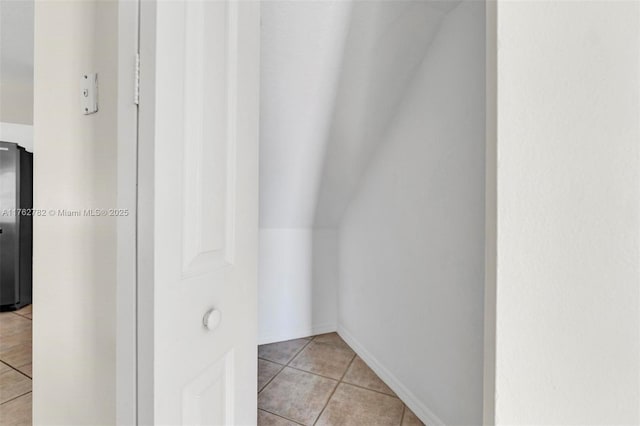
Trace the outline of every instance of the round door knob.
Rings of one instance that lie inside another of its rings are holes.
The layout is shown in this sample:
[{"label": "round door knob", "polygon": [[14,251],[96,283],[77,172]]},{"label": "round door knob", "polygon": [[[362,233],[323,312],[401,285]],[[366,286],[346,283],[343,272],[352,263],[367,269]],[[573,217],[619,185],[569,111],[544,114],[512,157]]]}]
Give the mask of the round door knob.
[{"label": "round door knob", "polygon": [[205,312],[203,319],[203,323],[205,327],[209,330],[213,330],[218,327],[221,321],[221,312],[213,308]]}]

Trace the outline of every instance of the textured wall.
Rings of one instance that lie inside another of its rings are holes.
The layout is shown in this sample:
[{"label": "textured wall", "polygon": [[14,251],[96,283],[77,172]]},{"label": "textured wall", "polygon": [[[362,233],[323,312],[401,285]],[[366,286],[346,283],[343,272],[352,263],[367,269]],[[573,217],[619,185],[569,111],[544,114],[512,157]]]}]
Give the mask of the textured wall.
[{"label": "textured wall", "polygon": [[262,4],[260,170],[260,228],[259,329],[260,342],[289,339],[315,333],[335,330],[337,321],[337,251],[326,246],[333,231],[313,228],[317,189],[321,175],[351,7],[350,2],[340,1],[312,2],[276,1]]},{"label": "textured wall", "polygon": [[[82,1],[37,2],[35,9],[35,67],[34,138],[39,151],[34,157],[34,208],[39,209],[65,209],[112,208],[116,205],[117,57],[117,3],[113,1]],[[115,425],[115,408],[116,240],[116,217],[43,217],[37,216],[34,221],[34,404],[34,424],[85,425]],[[83,72],[97,71],[100,76],[100,109],[98,113],[86,116],[82,114],[78,93],[79,80]]]},{"label": "textured wall", "polygon": [[485,117],[485,25],[484,4],[476,1],[463,2],[445,17],[375,154],[340,228],[339,331],[364,352],[360,356],[377,367],[381,375],[426,424],[474,425],[482,423],[483,364]]},{"label": "textured wall", "polygon": [[34,33],[34,0],[5,0],[0,3],[0,122],[29,125],[33,124],[33,77]]},{"label": "textured wall", "polygon": [[640,111],[640,4],[636,2],[511,2],[498,2],[498,82],[497,269],[496,424],[638,424],[640,420],[640,303],[638,282],[640,251],[639,169]]}]

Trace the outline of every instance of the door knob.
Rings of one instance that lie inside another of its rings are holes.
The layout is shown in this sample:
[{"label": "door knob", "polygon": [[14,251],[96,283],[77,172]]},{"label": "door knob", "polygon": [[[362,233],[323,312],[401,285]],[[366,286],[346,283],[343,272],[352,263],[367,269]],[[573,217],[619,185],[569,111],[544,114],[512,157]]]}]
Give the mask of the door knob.
[{"label": "door knob", "polygon": [[216,308],[211,308],[204,314],[203,319],[203,325],[209,330],[213,330],[218,327],[221,321],[221,312],[215,309]]}]

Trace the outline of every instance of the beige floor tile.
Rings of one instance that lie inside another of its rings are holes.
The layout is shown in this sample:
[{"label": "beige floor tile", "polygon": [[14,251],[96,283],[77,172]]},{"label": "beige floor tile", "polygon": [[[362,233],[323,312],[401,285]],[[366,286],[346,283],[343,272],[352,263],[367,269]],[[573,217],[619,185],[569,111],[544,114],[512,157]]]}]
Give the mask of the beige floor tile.
[{"label": "beige floor tile", "polygon": [[32,313],[32,304],[25,306],[22,308],[14,312],[18,314],[23,315]]},{"label": "beige floor tile", "polygon": [[14,346],[8,348],[4,348],[0,349],[0,360],[18,369],[22,367],[32,363],[32,346],[31,342],[27,343],[21,343]]},{"label": "beige floor tile", "polygon": [[31,333],[32,321],[19,315],[9,312],[5,312],[0,315],[0,340],[3,340],[9,337],[26,332]]},{"label": "beige floor tile", "polygon": [[355,354],[351,349],[345,349],[338,346],[323,343],[319,343],[314,340],[306,347],[291,361],[290,366],[310,372],[335,379],[340,379],[347,369]]},{"label": "beige floor tile", "polygon": [[25,329],[6,336],[0,336],[0,352],[20,344],[30,344],[32,340],[32,336],[31,329]]},{"label": "beige floor tile", "polygon": [[258,392],[260,392],[269,381],[283,368],[282,365],[271,362],[266,360],[258,359]]},{"label": "beige floor tile", "polygon": [[31,379],[9,367],[1,363],[0,364],[0,404],[4,403],[12,399],[31,391],[32,385]]},{"label": "beige floor tile", "polygon": [[286,364],[297,354],[300,349],[310,342],[305,339],[295,339],[292,340],[263,345],[258,346],[258,357],[264,359],[281,364]]},{"label": "beige floor tile", "polygon": [[0,405],[0,425],[5,426],[32,426],[32,393],[28,394],[12,400]]},{"label": "beige floor tile", "polygon": [[13,312],[9,311],[0,311],[0,323],[2,323],[2,320],[7,317],[14,315]]},{"label": "beige floor tile", "polygon": [[321,426],[334,425],[365,426],[396,426],[400,424],[403,411],[403,403],[397,398],[347,384],[341,383],[336,390],[316,424]]},{"label": "beige floor tile", "polygon": [[286,418],[288,418],[305,425],[312,425],[326,403],[337,383],[333,380],[286,367],[264,388],[258,397],[258,407]]},{"label": "beige floor tile", "polygon": [[18,367],[17,369],[31,378],[33,377],[32,366],[32,364],[30,363],[23,366]]},{"label": "beige floor tile", "polygon": [[332,331],[332,333],[321,334],[314,337],[314,341],[318,343],[324,343],[333,345],[345,349],[352,350],[344,340],[336,333]]},{"label": "beige floor tile", "polygon": [[395,394],[366,364],[360,357],[356,356],[344,377],[343,382],[352,384],[385,393],[394,396]]},{"label": "beige floor tile", "polygon": [[425,426],[423,422],[407,407],[405,405],[405,410],[402,423],[402,426]]},{"label": "beige floor tile", "polygon": [[26,314],[22,315],[27,318],[32,319],[32,313],[28,313]]},{"label": "beige floor tile", "polygon": [[262,410],[258,410],[258,426],[298,426],[298,423],[293,422],[283,418],[264,411]]}]

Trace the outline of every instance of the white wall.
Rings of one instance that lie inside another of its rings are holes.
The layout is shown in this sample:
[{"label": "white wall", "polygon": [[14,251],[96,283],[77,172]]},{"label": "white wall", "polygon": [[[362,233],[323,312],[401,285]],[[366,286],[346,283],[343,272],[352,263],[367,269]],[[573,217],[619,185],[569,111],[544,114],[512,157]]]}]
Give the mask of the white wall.
[{"label": "white wall", "polygon": [[[279,1],[265,2],[263,6],[262,27],[260,223],[264,249],[260,257],[261,272],[259,331],[262,343],[271,339],[267,336],[299,337],[336,324],[336,299],[338,280],[337,268],[320,275],[316,272],[338,264],[337,250],[302,250],[313,255],[304,259],[298,251],[295,262],[275,264],[279,252],[284,256],[293,247],[323,246],[327,233],[336,232],[345,209],[385,130],[425,54],[442,18],[459,1],[359,2],[337,0],[319,2]],[[290,295],[311,293],[324,295],[311,301],[297,300],[295,309],[273,294]],[[284,314],[288,315],[287,327],[275,319]],[[308,277],[304,279],[284,279],[277,276]],[[311,229],[318,230],[318,235],[308,233]]]},{"label": "white wall", "polygon": [[34,147],[33,142],[33,126],[31,125],[20,124],[0,122],[0,140],[2,141],[15,143],[23,147],[29,152],[33,152]]},{"label": "white wall", "polygon": [[[110,217],[47,217],[34,218],[34,299],[33,414],[34,424],[87,425],[115,425],[115,351],[116,221]],[[82,1],[37,2],[35,8],[35,71],[34,136],[39,153],[34,159],[34,204],[36,209],[65,209],[108,208],[116,206],[116,174],[117,12],[116,1]],[[78,89],[82,73],[98,71],[100,80],[100,112],[86,117],[82,114]]]},{"label": "white wall", "polygon": [[0,122],[28,125],[33,124],[33,72],[34,38],[34,0],[3,0],[0,4]]},{"label": "white wall", "polygon": [[318,227],[335,228],[339,226],[347,206],[354,194],[373,156],[381,143],[387,128],[395,116],[397,109],[426,54],[443,17],[460,0],[446,1],[357,1],[353,2],[348,34],[345,41],[344,54],[323,162],[322,174],[317,191],[314,222]]},{"label": "white wall", "polygon": [[496,381],[496,425],[532,424],[638,424],[640,420],[640,302],[639,294],[640,224],[640,126],[640,2],[561,2],[553,1],[521,2],[499,1],[498,6],[498,169]]},{"label": "white wall", "polygon": [[[351,5],[344,1],[311,2],[275,1],[262,4],[260,171],[260,222],[259,337],[261,343],[304,336],[319,332],[335,330],[337,319],[337,252],[326,248],[330,231],[313,229],[317,190],[321,174]],[[325,273],[320,273],[325,268],[332,268]]]},{"label": "white wall", "polygon": [[427,424],[469,425],[482,423],[484,233],[485,95],[485,18],[483,2],[465,1],[446,15],[399,107],[344,217],[340,231],[339,332]]},{"label": "white wall", "polygon": [[259,343],[266,343],[334,331],[337,326],[337,290],[338,286],[337,267],[337,234],[335,230],[291,229],[263,229],[260,233],[260,258],[259,287],[260,295],[258,311],[259,323]]},{"label": "white wall", "polygon": [[261,55],[261,108],[260,193],[261,201],[260,226],[264,228],[312,228],[318,187],[340,69],[350,10],[350,2],[340,1],[312,2],[286,1],[268,1],[262,6]]}]

